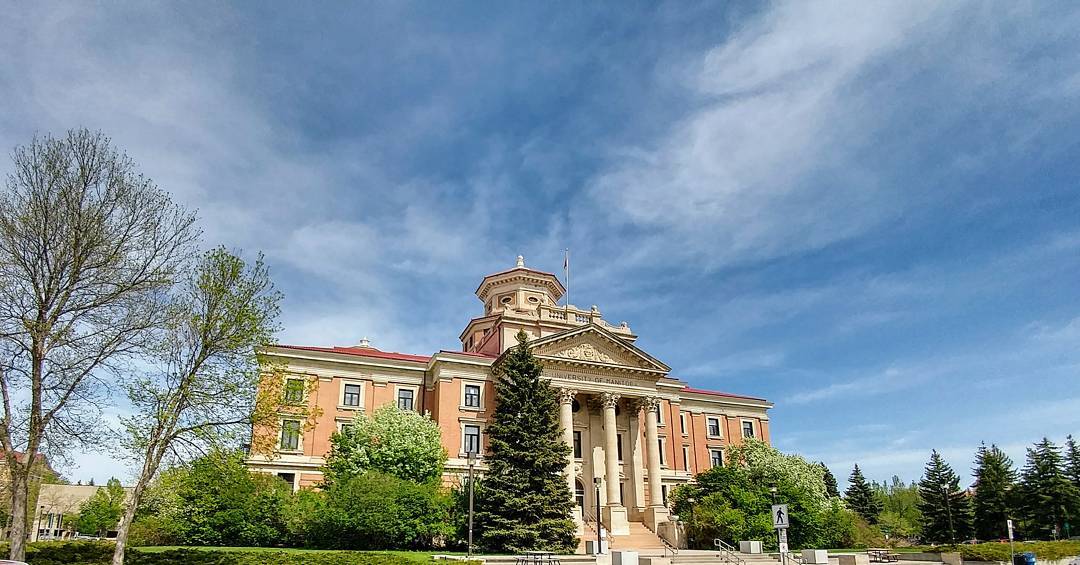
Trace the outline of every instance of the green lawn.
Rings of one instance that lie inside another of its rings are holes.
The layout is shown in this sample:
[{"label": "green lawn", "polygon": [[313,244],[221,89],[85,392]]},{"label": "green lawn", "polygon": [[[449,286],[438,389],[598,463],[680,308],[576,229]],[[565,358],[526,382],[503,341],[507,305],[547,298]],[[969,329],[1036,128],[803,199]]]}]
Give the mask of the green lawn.
[{"label": "green lawn", "polygon": [[[327,550],[291,548],[257,547],[216,547],[194,546],[145,546],[132,548],[140,552],[157,553],[179,549],[227,552],[253,552],[257,553],[264,552],[307,553],[336,553],[345,552],[349,550]],[[358,551],[355,553],[366,553],[399,557],[419,563],[431,563],[433,555],[463,555],[465,553],[442,551]]]}]

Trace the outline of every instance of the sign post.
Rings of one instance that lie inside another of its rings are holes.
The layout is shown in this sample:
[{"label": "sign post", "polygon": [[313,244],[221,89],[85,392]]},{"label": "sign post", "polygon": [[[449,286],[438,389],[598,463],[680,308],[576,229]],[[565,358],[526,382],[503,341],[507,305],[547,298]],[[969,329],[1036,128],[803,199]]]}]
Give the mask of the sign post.
[{"label": "sign post", "polygon": [[775,529],[777,530],[778,540],[778,547],[782,564],[786,565],[786,561],[788,549],[787,535],[787,531],[790,521],[787,504],[772,505],[771,512],[772,521]]}]

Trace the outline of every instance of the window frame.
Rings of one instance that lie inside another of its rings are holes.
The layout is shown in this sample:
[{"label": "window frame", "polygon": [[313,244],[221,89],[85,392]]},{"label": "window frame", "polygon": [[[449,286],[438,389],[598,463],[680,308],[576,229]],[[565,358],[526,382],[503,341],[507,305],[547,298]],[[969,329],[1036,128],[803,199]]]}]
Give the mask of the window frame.
[{"label": "window frame", "polygon": [[[299,418],[287,417],[283,417],[279,419],[279,438],[277,450],[284,453],[292,453],[303,452],[303,423]],[[286,422],[296,422],[296,428],[295,434],[296,438],[296,448],[288,448],[284,447],[285,431]]]},{"label": "window frame", "polygon": [[688,436],[689,431],[687,425],[686,415],[686,411],[680,411],[679,413],[680,429],[681,435],[685,437]]},{"label": "window frame", "polygon": [[[757,439],[758,436],[754,420],[750,419],[741,419],[741,433],[743,439]],[[751,435],[746,435],[746,425],[750,423],[750,431]]]},{"label": "window frame", "polygon": [[[462,406],[464,409],[477,410],[481,410],[482,408],[483,387],[482,383],[463,382]],[[471,404],[469,403],[471,395],[469,393],[470,388],[475,388],[476,392],[475,397],[475,404]]]},{"label": "window frame", "polygon": [[573,430],[572,453],[574,459],[579,460],[583,459],[584,450],[582,430]]},{"label": "window frame", "polygon": [[658,441],[659,457],[661,467],[664,468],[668,467],[668,465],[665,451],[666,443],[666,438],[661,436],[656,440]]},{"label": "window frame", "polygon": [[[359,410],[363,408],[364,401],[363,394],[363,382],[346,381],[342,383],[341,394],[339,401],[339,406],[353,410]],[[350,387],[356,387],[356,404],[351,404],[346,400],[353,394],[349,392]]]},{"label": "window frame", "polygon": [[[724,437],[723,428],[723,417],[719,415],[706,415],[706,437],[712,439],[719,439]],[[714,434],[713,435],[710,423],[714,420],[717,424],[716,428],[718,433]]]},{"label": "window frame", "polygon": [[688,472],[691,471],[690,466],[690,447],[686,445],[682,446],[682,451],[684,467],[683,470]]},{"label": "window frame", "polygon": [[[394,400],[395,404],[399,409],[412,411],[415,412],[420,412],[417,408],[418,398],[418,387],[412,386],[396,385],[395,388]],[[401,403],[402,398],[401,394],[406,391],[411,393],[411,408],[402,408]]]},{"label": "window frame", "polygon": [[[709,448],[710,458],[710,468],[718,466],[723,467],[725,466],[724,455],[724,448]],[[719,465],[716,464],[716,457],[717,453],[719,457]]]},{"label": "window frame", "polygon": [[468,428],[476,428],[477,432],[476,437],[477,444],[476,457],[482,457],[484,452],[483,442],[484,430],[484,426],[479,422],[462,422],[461,427],[461,435],[460,456],[467,457],[469,453],[467,449],[468,445],[468,438],[470,434],[467,434]]},{"label": "window frame", "polygon": [[[295,406],[303,405],[306,397],[306,379],[301,376],[285,376],[285,385],[283,390],[282,405]],[[298,382],[299,384],[299,398],[292,400],[290,394],[292,392],[291,383]]]},{"label": "window frame", "polygon": [[[484,392],[484,385],[485,381],[477,379],[461,379],[461,384],[459,388],[459,410],[468,411],[480,412],[484,411],[484,406],[486,394]],[[478,395],[478,404],[475,406],[468,406],[466,403],[466,386],[476,386],[479,388]]]}]

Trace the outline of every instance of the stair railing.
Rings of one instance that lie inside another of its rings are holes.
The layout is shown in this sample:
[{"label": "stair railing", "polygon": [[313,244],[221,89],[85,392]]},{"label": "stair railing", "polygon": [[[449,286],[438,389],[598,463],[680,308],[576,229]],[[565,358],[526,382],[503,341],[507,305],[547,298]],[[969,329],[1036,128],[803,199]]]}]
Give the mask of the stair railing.
[{"label": "stair railing", "polygon": [[671,557],[673,558],[678,555],[679,550],[676,546],[670,543],[666,539],[661,536],[657,535],[658,539],[662,542],[664,547],[664,551],[663,555],[667,556],[669,551],[671,553]]},{"label": "stair railing", "polygon": [[721,539],[718,538],[713,541],[719,553],[719,557],[725,561],[739,565],[746,565],[745,560],[736,552],[735,548]]}]

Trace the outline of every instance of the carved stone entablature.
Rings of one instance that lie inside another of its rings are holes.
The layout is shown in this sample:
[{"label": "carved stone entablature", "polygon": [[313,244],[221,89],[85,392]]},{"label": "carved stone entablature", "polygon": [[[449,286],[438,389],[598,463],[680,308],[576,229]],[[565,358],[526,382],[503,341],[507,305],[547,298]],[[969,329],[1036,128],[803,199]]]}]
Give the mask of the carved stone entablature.
[{"label": "carved stone entablature", "polygon": [[560,404],[571,404],[576,396],[578,391],[573,389],[564,388],[560,388],[557,392],[557,399]]},{"label": "carved stone entablature", "polygon": [[614,358],[597,348],[592,343],[585,342],[551,354],[552,356],[556,357],[587,361],[608,363],[613,364],[619,363]]},{"label": "carved stone entablature", "polygon": [[608,409],[613,409],[617,406],[620,396],[617,394],[609,392],[604,392],[599,395],[599,400],[603,408]]}]

